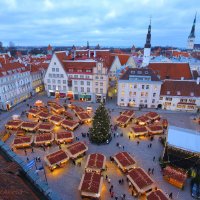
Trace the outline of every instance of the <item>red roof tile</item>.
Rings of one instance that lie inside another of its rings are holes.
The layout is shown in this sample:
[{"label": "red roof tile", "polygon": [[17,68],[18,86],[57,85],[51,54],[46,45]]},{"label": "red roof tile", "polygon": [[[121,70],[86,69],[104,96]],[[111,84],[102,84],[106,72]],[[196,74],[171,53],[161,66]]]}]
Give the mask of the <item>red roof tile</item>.
[{"label": "red roof tile", "polygon": [[13,140],[13,144],[17,144],[30,143],[32,138],[32,136],[20,136],[18,137],[19,136],[15,137],[14,142]]},{"label": "red roof tile", "polygon": [[80,120],[84,120],[91,119],[90,115],[86,112],[80,112],[82,113],[77,113],[78,117],[79,115]]},{"label": "red roof tile", "polygon": [[20,126],[23,122],[20,120],[10,120],[12,121],[8,121],[6,124],[6,126]]},{"label": "red roof tile", "polygon": [[67,147],[67,148],[72,155],[74,155],[78,153],[87,149],[85,144],[81,142],[77,142],[73,144]]},{"label": "red roof tile", "polygon": [[52,139],[52,134],[50,133],[44,133],[42,134],[37,134],[35,137],[35,141],[38,142],[48,141]]},{"label": "red roof tile", "polygon": [[52,124],[47,122],[45,122],[41,123],[38,127],[38,130],[42,129],[43,130],[51,131],[53,127],[53,125]]},{"label": "red roof tile", "polygon": [[101,154],[95,153],[94,154],[90,154],[88,157],[88,160],[86,168],[95,168],[102,169],[105,161],[105,156]]},{"label": "red roof tile", "polygon": [[80,190],[84,192],[94,193],[98,193],[100,188],[99,189],[101,180],[101,174],[97,174],[92,172],[85,172],[85,174],[83,176],[83,181],[81,187],[80,185]]},{"label": "red roof tile", "polygon": [[169,200],[168,196],[167,198],[166,195],[160,190],[155,190],[157,191],[153,191],[147,196],[147,200]]},{"label": "red roof tile", "polygon": [[74,135],[70,132],[63,131],[61,132],[56,133],[57,137],[57,139],[63,139],[72,138],[73,136]]},{"label": "red roof tile", "polygon": [[145,126],[141,126],[135,125],[134,126],[130,128],[136,133],[142,133],[140,132],[144,133],[142,132],[148,132],[146,127]]},{"label": "red roof tile", "polygon": [[145,115],[146,116],[150,119],[156,119],[160,117],[159,114],[158,114],[155,112],[150,112]]},{"label": "red roof tile", "polygon": [[37,126],[38,124],[38,122],[23,122],[21,126],[23,128],[33,128]]},{"label": "red roof tile", "polygon": [[66,153],[65,151],[61,150],[58,151],[53,153],[46,156],[47,159],[51,165],[55,164],[65,159],[68,159],[69,157]]},{"label": "red roof tile", "polygon": [[127,167],[131,165],[134,165],[136,163],[134,159],[133,159],[128,152],[121,152],[117,154],[116,153],[115,157],[118,161],[123,167]]},{"label": "red roof tile", "polygon": [[56,122],[61,122],[63,119],[63,117],[56,115],[54,115],[50,117],[49,120]]},{"label": "red roof tile", "polygon": [[187,63],[150,63],[148,67],[158,74],[162,80],[167,79],[178,79],[180,80],[183,76],[184,78],[185,79],[192,79],[192,76],[189,64]]}]

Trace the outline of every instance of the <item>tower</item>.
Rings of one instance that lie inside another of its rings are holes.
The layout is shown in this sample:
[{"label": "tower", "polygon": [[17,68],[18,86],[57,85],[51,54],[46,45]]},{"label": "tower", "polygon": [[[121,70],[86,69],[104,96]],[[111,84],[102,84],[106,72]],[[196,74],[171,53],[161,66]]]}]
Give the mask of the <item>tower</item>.
[{"label": "tower", "polygon": [[52,55],[52,50],[53,50],[50,44],[49,44],[47,48],[47,55]]},{"label": "tower", "polygon": [[142,67],[146,67],[149,63],[150,61],[151,45],[151,17],[150,19],[150,23],[148,27],[148,32],[146,38],[146,42],[144,47],[144,51],[143,58]]},{"label": "tower", "polygon": [[195,16],[192,27],[190,34],[188,37],[187,46],[188,49],[193,49],[195,40],[195,32],[196,18],[196,13]]}]

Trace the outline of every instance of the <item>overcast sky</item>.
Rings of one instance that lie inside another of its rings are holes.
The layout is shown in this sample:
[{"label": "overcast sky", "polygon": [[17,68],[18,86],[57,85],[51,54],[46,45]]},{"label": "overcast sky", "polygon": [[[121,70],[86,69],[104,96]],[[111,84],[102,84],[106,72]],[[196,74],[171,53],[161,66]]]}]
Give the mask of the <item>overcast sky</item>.
[{"label": "overcast sky", "polygon": [[[137,47],[143,47],[145,42],[147,30],[149,22],[149,17],[152,16],[152,46],[160,45],[163,46],[171,45],[172,46],[185,47],[188,35],[189,35],[196,10],[200,14],[200,0],[0,0],[0,40],[4,45],[8,45],[9,41],[13,41],[17,45],[36,45],[36,46],[52,44],[53,46],[58,45],[68,46],[73,45],[85,45],[88,40],[91,46],[98,44],[101,46],[118,46],[131,47],[133,44]],[[197,13],[196,36],[196,42],[200,42],[200,18]]]}]

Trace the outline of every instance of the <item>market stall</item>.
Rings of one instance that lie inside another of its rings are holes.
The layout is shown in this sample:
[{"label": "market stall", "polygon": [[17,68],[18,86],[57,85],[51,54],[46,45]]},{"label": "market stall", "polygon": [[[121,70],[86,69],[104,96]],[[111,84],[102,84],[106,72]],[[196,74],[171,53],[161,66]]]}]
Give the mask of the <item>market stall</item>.
[{"label": "market stall", "polygon": [[47,112],[41,111],[38,115],[39,119],[46,121],[47,120],[51,117],[51,114]]},{"label": "market stall", "polygon": [[133,110],[128,110],[124,111],[121,115],[126,116],[130,118],[133,118],[135,114]]},{"label": "market stall", "polygon": [[12,146],[14,148],[23,148],[30,147],[33,141],[33,137],[30,135],[26,136],[16,136],[13,141]]},{"label": "market stall", "polygon": [[93,154],[88,155],[87,162],[86,160],[85,170],[88,172],[92,172],[101,173],[101,170],[102,172],[105,168],[106,158],[103,154],[95,153]]},{"label": "market stall", "polygon": [[49,121],[55,125],[60,125],[64,119],[63,117],[56,115],[54,115],[50,117],[49,120]]},{"label": "market stall", "polygon": [[34,104],[34,106],[39,107],[43,107],[44,106],[44,102],[43,104],[42,100],[37,100]]},{"label": "market stall", "polygon": [[28,131],[32,131],[35,132],[39,124],[38,122],[23,122],[21,126],[21,129]]},{"label": "market stall", "polygon": [[55,133],[55,139],[57,143],[71,143],[72,142],[74,138],[74,134],[71,132],[67,131],[63,131],[61,132]]},{"label": "market stall", "polygon": [[85,172],[82,177],[81,180],[79,187],[79,191],[81,192],[81,196],[87,198],[94,200],[95,199],[100,199],[100,194],[102,189],[103,181],[103,177],[99,174],[92,172]]},{"label": "market stall", "polygon": [[59,167],[61,167],[65,164],[66,164],[69,159],[69,157],[65,151],[61,150],[57,151],[53,153],[51,153],[44,157],[44,159],[47,165],[50,169],[52,172],[55,168]]},{"label": "market stall", "polygon": [[136,163],[132,156],[127,152],[120,152],[118,153],[113,157],[118,166],[122,171],[126,172],[131,169],[136,167]]},{"label": "market stall", "polygon": [[85,111],[82,107],[78,106],[74,106],[73,109],[74,113],[77,114],[81,112],[84,112]]},{"label": "market stall", "polygon": [[158,190],[153,191],[148,194],[146,198],[146,200],[169,200],[169,199],[166,195],[162,190],[158,189]]},{"label": "market stall", "polygon": [[64,115],[66,119],[73,120],[73,116],[70,112],[64,111],[62,114]]},{"label": "market stall", "polygon": [[45,133],[41,134],[36,134],[34,137],[34,144],[38,146],[43,146],[43,145],[47,146],[51,144],[52,144],[52,143],[54,139],[54,135],[51,133]]},{"label": "market stall", "polygon": [[12,120],[8,121],[5,125],[6,130],[7,129],[16,130],[20,128],[23,123],[23,121],[21,120]]},{"label": "market stall", "polygon": [[78,114],[77,112],[77,117],[78,117],[81,123],[90,123],[92,119],[90,115],[86,112],[79,112]]},{"label": "market stall", "polygon": [[122,115],[120,115],[116,120],[117,124],[122,127],[126,127],[128,123],[130,120],[130,118],[126,116]]},{"label": "market stall", "polygon": [[44,123],[40,123],[38,127],[38,131],[41,132],[52,132],[54,127],[54,125],[48,122],[42,122]]},{"label": "market stall", "polygon": [[142,168],[134,168],[129,171],[128,172],[127,177],[128,179],[131,183],[138,194],[139,195],[144,195],[148,192],[150,192],[156,188],[155,182],[152,179]]},{"label": "market stall", "polygon": [[80,157],[84,155],[88,149],[88,147],[82,142],[77,142],[67,147],[66,151],[68,154],[70,158],[75,159]]},{"label": "market stall", "polygon": [[147,125],[150,121],[151,120],[147,117],[143,115],[135,119],[137,124],[140,125],[145,126],[143,125]]},{"label": "market stall", "polygon": [[36,118],[37,116],[41,111],[41,110],[33,108],[31,108],[28,112],[27,110],[28,117],[29,117],[32,118],[30,117]]},{"label": "market stall", "polygon": [[187,178],[187,174],[184,170],[179,168],[175,168],[171,166],[167,166],[163,171],[163,177],[166,181],[175,186],[179,188],[183,188]]},{"label": "market stall", "polygon": [[75,130],[79,125],[80,124],[76,121],[68,120],[64,120],[63,122],[62,120],[61,126],[66,129],[74,131],[72,130]]},{"label": "market stall", "polygon": [[163,127],[160,125],[153,124],[151,125],[146,126],[147,130],[148,130],[148,134],[151,135],[162,134],[163,132]]},{"label": "market stall", "polygon": [[55,104],[51,105],[51,111],[55,112],[56,114],[60,114],[65,111],[65,108],[62,106],[58,104]]},{"label": "market stall", "polygon": [[154,112],[150,112],[145,115],[145,116],[149,118],[151,121],[152,122],[153,122],[160,119],[160,115],[158,113]]},{"label": "market stall", "polygon": [[145,126],[135,125],[134,126],[130,128],[130,133],[132,133],[135,137],[140,136],[146,136],[148,133],[148,131],[146,127]]}]

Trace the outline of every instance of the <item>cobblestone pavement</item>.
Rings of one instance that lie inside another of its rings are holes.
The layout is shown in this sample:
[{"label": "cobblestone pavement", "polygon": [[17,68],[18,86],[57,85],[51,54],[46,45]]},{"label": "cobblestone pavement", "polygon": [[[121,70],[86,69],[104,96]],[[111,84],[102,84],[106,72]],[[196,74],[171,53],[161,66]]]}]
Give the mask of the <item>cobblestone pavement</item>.
[{"label": "cobblestone pavement", "polygon": [[[127,151],[134,156],[138,166],[147,171],[150,168],[154,168],[154,173],[152,177],[157,183],[158,187],[168,194],[172,192],[173,194],[173,199],[180,200],[188,200],[192,199],[190,192],[189,179],[187,182],[184,190],[180,190],[164,181],[160,169],[158,161],[163,152],[163,147],[157,138],[160,136],[156,136],[152,143],[152,148],[147,147],[150,142],[148,139],[140,139],[140,143],[138,146],[137,143],[138,139],[128,138],[129,134],[128,134],[130,126],[126,128],[118,128],[117,133],[123,133],[123,137],[116,137],[107,145],[99,145],[99,146],[89,143],[88,138],[83,138],[81,135],[82,132],[88,132],[88,125],[83,125],[74,131],[74,135],[80,138],[80,141],[85,141],[89,148],[86,156],[81,161],[81,166],[74,166],[70,160],[67,165],[62,168],[57,169],[52,172],[51,173],[46,166],[45,169],[49,186],[58,193],[59,193],[62,199],[73,200],[77,200],[81,199],[78,189],[81,177],[83,173],[86,160],[88,154],[97,152],[102,153],[107,156],[107,162],[108,170],[104,172],[104,176],[107,175],[111,179],[111,183],[114,187],[114,191],[115,195],[120,196],[126,193],[126,199],[135,199],[131,195],[131,191],[129,191],[127,182],[126,181],[126,176],[117,168],[116,164],[112,163],[109,158],[111,156],[123,150],[116,146],[117,142],[123,146],[125,151]],[[168,111],[156,110],[163,118],[167,118],[170,124],[192,129],[198,130],[198,126],[191,120],[195,114],[190,113],[172,112]],[[38,98],[45,102],[49,100],[45,95],[40,95],[32,98],[18,105],[10,111],[1,113],[0,118],[0,130],[3,129],[4,124],[10,119],[13,114],[19,114],[28,108],[26,104],[33,104]],[[27,150],[28,154],[26,157],[24,150],[16,150],[16,152],[24,161],[28,157],[31,159],[39,155],[42,159],[42,163],[37,163],[37,167],[40,167],[44,161],[43,160],[43,156],[58,149],[58,145],[54,145],[45,151],[41,148],[34,148],[34,153],[31,153],[31,149]],[[109,102],[105,105],[110,108],[115,110],[111,114],[113,124],[120,111],[125,109],[117,107],[114,102]],[[109,189],[109,185],[106,180],[104,180],[102,192],[102,200],[106,200],[110,199]],[[98,105],[93,103],[83,103],[77,102],[74,104],[79,104],[85,107],[89,105],[95,109]],[[145,112],[149,112],[149,108],[141,111],[136,111],[136,116],[139,116]],[[14,134],[5,142],[9,145],[13,142]],[[46,180],[43,171],[39,171],[40,178]],[[123,185],[119,185],[118,181],[123,178],[125,180]],[[62,149],[66,149],[66,145],[62,145]],[[156,158],[156,162],[153,162],[154,155]]]}]

